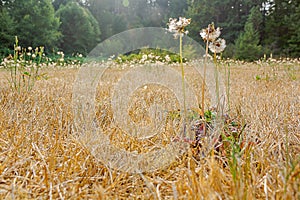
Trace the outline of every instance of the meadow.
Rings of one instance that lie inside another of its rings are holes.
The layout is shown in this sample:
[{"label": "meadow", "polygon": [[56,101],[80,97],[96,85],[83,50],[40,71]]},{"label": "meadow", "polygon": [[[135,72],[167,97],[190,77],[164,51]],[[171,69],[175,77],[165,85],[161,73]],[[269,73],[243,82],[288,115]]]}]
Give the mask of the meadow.
[{"label": "meadow", "polygon": [[[50,67],[42,67],[40,72],[47,74],[47,79],[37,80],[33,88],[29,91],[17,91],[11,88],[7,80],[11,73],[5,69],[0,69],[0,199],[7,199],[300,199],[300,61],[287,59],[279,60],[269,59],[269,60],[249,63],[245,62],[223,61],[221,67],[230,67],[230,110],[227,115],[242,127],[242,144],[239,143],[240,150],[236,150],[233,142],[229,140],[223,152],[214,149],[201,157],[201,147],[196,151],[192,146],[189,151],[175,160],[172,164],[157,171],[133,174],[115,170],[98,161],[74,138],[74,115],[72,107],[72,100],[73,84],[79,70],[78,66]],[[115,68],[108,69],[109,76],[104,81],[97,95],[104,100],[99,103],[97,114],[100,120],[100,126],[107,127],[112,123],[113,112],[105,102],[113,83],[127,68],[117,63]],[[118,147],[143,152],[150,149],[149,144],[154,141],[168,142],[168,138],[164,141],[152,139],[141,144],[136,140],[122,136],[122,132],[114,129],[107,129],[112,132],[111,142]],[[160,96],[159,90],[153,89],[157,92],[152,95]],[[139,113],[132,112],[136,118],[140,117]],[[108,114],[102,118],[104,109]]]}]

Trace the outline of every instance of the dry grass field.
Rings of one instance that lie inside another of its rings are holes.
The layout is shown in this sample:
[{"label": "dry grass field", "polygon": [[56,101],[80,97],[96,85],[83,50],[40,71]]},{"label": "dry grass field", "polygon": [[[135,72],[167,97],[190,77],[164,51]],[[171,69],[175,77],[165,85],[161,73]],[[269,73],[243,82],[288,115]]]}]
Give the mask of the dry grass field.
[{"label": "dry grass field", "polygon": [[[230,105],[231,109],[229,115],[241,124],[247,124],[243,132],[245,144],[234,164],[228,165],[233,158],[229,155],[220,155],[216,152],[207,154],[199,158],[194,151],[188,152],[169,166],[155,172],[138,174],[132,174],[116,171],[97,161],[80,144],[74,137],[74,119],[72,107],[72,88],[78,69],[44,69],[50,79],[38,81],[32,91],[18,93],[10,89],[5,77],[10,74],[6,71],[0,69],[0,199],[292,199],[300,199],[300,63],[287,65],[281,63],[269,65],[248,63],[231,64],[230,87]],[[135,144],[137,141],[126,142],[125,138],[115,131],[117,135],[113,139],[121,148],[126,144],[132,144],[140,152],[143,145]],[[110,121],[103,118],[102,125],[107,127]],[[104,89],[99,95],[108,95]],[[118,69],[116,75],[123,72]]]}]

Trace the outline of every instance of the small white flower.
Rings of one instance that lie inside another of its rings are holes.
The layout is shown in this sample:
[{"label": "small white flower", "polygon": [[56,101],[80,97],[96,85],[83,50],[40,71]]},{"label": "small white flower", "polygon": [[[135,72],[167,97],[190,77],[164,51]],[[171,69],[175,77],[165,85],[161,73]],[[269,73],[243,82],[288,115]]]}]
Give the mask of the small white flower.
[{"label": "small white flower", "polygon": [[171,62],[171,59],[169,55],[167,55],[166,54],[165,59],[167,62]]},{"label": "small white flower", "polygon": [[31,56],[31,53],[29,52],[28,51],[27,56]]},{"label": "small white flower", "polygon": [[150,60],[151,59],[155,58],[154,57],[154,56],[151,52],[149,55]]},{"label": "small white flower", "polygon": [[32,47],[28,47],[28,50],[31,51],[32,49]]},{"label": "small white flower", "polygon": [[57,54],[62,56],[63,57],[64,57],[64,53],[62,51],[58,51]]},{"label": "small white flower", "polygon": [[216,30],[215,28],[213,22],[211,25],[210,23],[206,29],[202,29],[202,32],[201,30],[200,34],[204,41],[213,41],[215,40],[220,36],[221,32],[219,26]]},{"label": "small white flower", "polygon": [[21,47],[19,46],[18,46],[14,49],[17,51],[21,51]]},{"label": "small white flower", "polygon": [[217,40],[210,43],[209,46],[210,51],[212,51],[214,53],[221,53],[226,47],[226,41],[224,39],[218,38]]},{"label": "small white flower", "polygon": [[82,54],[79,54],[78,57],[82,58],[83,57]]},{"label": "small white flower", "polygon": [[203,58],[207,58],[206,57],[210,60],[213,60],[213,57],[209,54],[206,55],[205,53],[203,56]]},{"label": "small white flower", "polygon": [[147,60],[148,57],[145,53],[142,57],[142,60],[145,60],[143,61]]},{"label": "small white flower", "polygon": [[32,57],[33,59],[37,57],[36,56],[35,54],[32,54]]}]

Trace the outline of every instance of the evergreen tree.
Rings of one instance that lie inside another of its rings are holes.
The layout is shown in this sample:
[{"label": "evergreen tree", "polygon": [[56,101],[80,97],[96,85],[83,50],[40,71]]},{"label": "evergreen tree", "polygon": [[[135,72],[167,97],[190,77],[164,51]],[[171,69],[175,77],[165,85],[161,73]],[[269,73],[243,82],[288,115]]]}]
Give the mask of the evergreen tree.
[{"label": "evergreen tree", "polygon": [[251,8],[256,5],[261,5],[262,0],[218,0],[214,1],[208,0],[188,0],[188,8],[186,14],[187,17],[192,18],[192,23],[189,27],[190,32],[190,36],[198,41],[201,41],[199,34],[200,29],[204,28],[210,23],[214,22],[217,27],[222,27],[222,37],[227,40],[227,44],[233,43],[239,35],[240,32],[242,32]]},{"label": "evergreen tree", "polygon": [[68,3],[74,0],[53,0],[53,3],[52,3],[54,7],[55,10],[58,10],[60,6],[66,5]]},{"label": "evergreen tree", "polygon": [[187,0],[172,0],[168,1],[169,3],[169,7],[167,8],[169,11],[169,17],[175,18],[180,16],[184,17],[186,12],[188,8],[188,4]]},{"label": "evergreen tree", "polygon": [[56,46],[59,39],[61,35],[58,30],[59,24],[59,18],[55,17],[54,9],[52,5],[51,0],[41,0],[37,1],[33,0],[20,0],[16,1],[12,1],[10,9],[13,11],[9,13],[15,21],[18,22],[16,28],[16,32],[20,42],[21,46],[30,46],[34,47],[39,46],[45,46],[45,49],[49,51]]},{"label": "evergreen tree", "polygon": [[129,8],[124,6],[121,0],[119,0],[114,2],[111,0],[89,0],[88,4],[87,2],[87,7],[92,14],[94,16],[98,23],[101,31],[101,39],[103,40],[108,38],[113,35],[123,31],[126,30],[127,26],[127,19],[125,22],[124,16],[120,15],[120,10],[123,9],[127,9]]},{"label": "evergreen tree", "polygon": [[295,13],[291,14],[291,21],[294,22],[290,24],[291,28],[290,26],[291,32],[291,36],[289,40],[288,41],[289,54],[294,57],[300,57],[300,2],[297,6]]},{"label": "evergreen tree", "polygon": [[60,29],[58,29],[62,32],[63,36],[62,40],[59,46],[65,53],[70,54],[78,52],[86,55],[93,48],[100,42],[100,32],[99,25],[97,21],[89,11],[85,8],[74,2],[70,2],[65,5],[59,8],[56,14],[60,18],[61,22]]},{"label": "evergreen tree", "polygon": [[299,1],[295,0],[275,0],[269,2],[269,14],[267,17],[266,22],[264,43],[272,52],[273,54],[283,56],[287,56],[291,55],[293,51],[297,49],[295,46],[295,42],[299,44],[299,40],[296,38],[298,37],[296,31],[299,30],[299,22],[300,18],[299,13]]},{"label": "evergreen tree", "polygon": [[65,5],[70,2],[76,2],[80,4],[81,6],[85,6],[89,4],[89,1],[87,0],[53,0],[53,3],[52,3],[56,11],[60,8],[58,7]]},{"label": "evergreen tree", "polygon": [[262,56],[262,47],[260,44],[260,37],[259,33],[262,22],[262,15],[259,7],[253,7],[248,18],[244,28],[244,32],[242,32],[236,41],[235,50],[235,57],[238,59],[246,60],[251,61],[256,60]]}]

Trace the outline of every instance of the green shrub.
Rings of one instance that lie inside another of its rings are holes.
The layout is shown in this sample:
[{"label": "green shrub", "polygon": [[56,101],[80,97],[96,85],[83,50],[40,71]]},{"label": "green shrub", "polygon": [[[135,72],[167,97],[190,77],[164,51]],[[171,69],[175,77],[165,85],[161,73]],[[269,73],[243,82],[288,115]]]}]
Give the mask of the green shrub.
[{"label": "green shrub", "polygon": [[[120,55],[116,58],[116,62],[120,64],[123,63],[127,62],[134,63],[153,63],[157,62],[170,63],[179,63],[180,61],[180,56],[174,53],[172,53],[166,50],[158,49],[147,48],[147,49],[136,50],[128,53],[124,55]],[[183,58],[183,62],[185,62],[188,60],[185,58]]]}]

